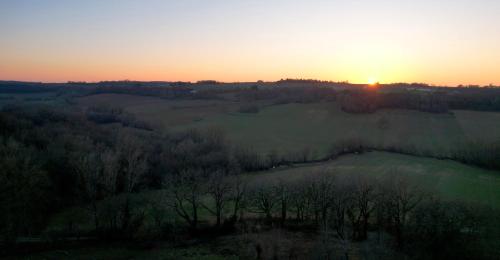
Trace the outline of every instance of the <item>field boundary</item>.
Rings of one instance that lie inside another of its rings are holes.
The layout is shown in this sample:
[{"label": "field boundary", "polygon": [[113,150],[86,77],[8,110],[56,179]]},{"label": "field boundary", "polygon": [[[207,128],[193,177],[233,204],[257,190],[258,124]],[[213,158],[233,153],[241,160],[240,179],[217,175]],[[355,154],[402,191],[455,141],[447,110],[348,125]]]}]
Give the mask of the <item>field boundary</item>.
[{"label": "field boundary", "polygon": [[[500,176],[500,171],[497,169],[493,169],[485,167],[475,164],[468,163],[458,160],[452,158],[448,156],[436,156],[413,153],[401,151],[395,151],[391,149],[375,148],[365,148],[361,151],[355,151],[343,152],[339,154],[320,159],[310,160],[303,162],[287,162],[263,171],[279,171],[292,168],[309,167],[309,166],[320,165],[329,162],[334,161],[342,157],[349,155],[359,155],[367,153],[376,152],[380,152],[399,155],[411,156],[419,158],[440,160],[441,161],[449,161],[462,164],[467,166],[471,166],[486,170],[496,171]],[[262,170],[259,171],[262,172]]]}]

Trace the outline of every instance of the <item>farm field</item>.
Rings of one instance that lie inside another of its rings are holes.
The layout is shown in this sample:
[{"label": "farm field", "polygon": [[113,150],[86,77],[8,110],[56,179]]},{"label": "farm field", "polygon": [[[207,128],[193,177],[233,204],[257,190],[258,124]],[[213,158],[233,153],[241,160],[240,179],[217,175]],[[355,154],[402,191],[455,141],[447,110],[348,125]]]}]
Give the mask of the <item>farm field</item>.
[{"label": "farm field", "polygon": [[364,154],[343,156],[329,162],[313,164],[305,164],[290,168],[277,169],[257,174],[250,174],[246,176],[246,182],[251,186],[257,186],[275,183],[279,181],[294,182],[303,182],[324,176],[343,176],[355,174],[359,174],[380,179],[396,174],[405,176],[413,183],[431,192],[435,192],[445,200],[461,200],[476,204],[481,204],[499,209],[500,205],[500,172],[490,171],[475,167],[468,166],[454,161],[426,158],[382,152],[370,152]]},{"label": "farm field", "polygon": [[[258,114],[228,114],[220,115],[190,124],[189,127],[204,127],[208,126],[219,127],[225,130],[230,139],[248,146],[252,146],[258,151],[266,153],[274,149],[281,153],[310,149],[316,158],[320,158],[327,154],[328,150],[334,142],[347,139],[359,139],[370,144],[380,146],[404,146],[413,145],[420,150],[427,149],[444,153],[451,144],[462,140],[464,133],[452,115],[436,115],[412,111],[394,110],[381,111],[374,114],[353,115],[342,112],[336,103],[318,103],[314,104],[291,104],[272,106],[265,108]],[[383,121],[387,122],[384,127],[379,124]]]},{"label": "farm field", "polygon": [[436,114],[407,110],[381,110],[372,114],[350,114],[342,112],[337,103],[331,102],[304,104],[294,103],[274,106],[264,102],[258,104],[261,108],[259,113],[239,113],[237,109],[244,104],[238,102],[219,100],[180,100],[172,101],[158,98],[115,94],[103,94],[79,98],[79,104],[86,106],[104,104],[122,108],[143,120],[170,130],[182,130],[193,128],[215,127],[223,130],[231,141],[253,149],[263,154],[275,151],[281,154],[296,153],[308,149],[314,158],[320,158],[326,155],[333,142],[348,139],[359,139],[377,147],[414,147],[418,150],[446,156],[450,150],[468,141],[476,141],[493,142],[500,141],[500,113],[468,111],[454,111],[450,114]]},{"label": "farm field", "polygon": [[138,118],[158,126],[170,129],[183,125],[188,125],[194,122],[206,119],[218,115],[237,111],[240,105],[235,102],[220,100],[171,100],[152,97],[118,94],[100,94],[83,97],[78,99],[78,104],[84,106],[99,106],[104,105],[121,108],[133,114]]}]

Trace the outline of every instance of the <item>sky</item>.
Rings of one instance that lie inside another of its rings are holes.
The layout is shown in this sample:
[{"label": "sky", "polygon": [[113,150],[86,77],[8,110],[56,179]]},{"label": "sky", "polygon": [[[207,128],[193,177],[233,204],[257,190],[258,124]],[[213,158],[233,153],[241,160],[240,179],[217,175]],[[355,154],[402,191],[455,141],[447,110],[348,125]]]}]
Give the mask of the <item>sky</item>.
[{"label": "sky", "polygon": [[0,79],[51,82],[117,80],[144,80],[191,81],[204,80],[235,81],[278,80],[282,78],[307,78],[358,83],[377,81],[382,83],[399,82],[423,82],[438,85],[479,84],[500,84],[500,1],[496,0],[290,0],[175,0],[0,0]]}]

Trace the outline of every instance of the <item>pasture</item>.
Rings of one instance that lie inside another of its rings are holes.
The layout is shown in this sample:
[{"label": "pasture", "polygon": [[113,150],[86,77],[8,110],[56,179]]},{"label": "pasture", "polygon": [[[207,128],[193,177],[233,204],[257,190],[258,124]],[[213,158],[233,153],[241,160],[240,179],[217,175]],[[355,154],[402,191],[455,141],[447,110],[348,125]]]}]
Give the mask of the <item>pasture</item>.
[{"label": "pasture", "polygon": [[140,119],[173,131],[194,128],[216,127],[223,130],[231,141],[253,149],[263,154],[275,151],[281,154],[298,153],[308,149],[315,160],[324,157],[334,142],[347,139],[358,139],[373,146],[382,147],[414,147],[417,151],[446,156],[453,149],[469,141],[500,142],[500,112],[453,111],[449,114],[436,114],[397,109],[381,110],[372,114],[350,114],[343,112],[335,102],[303,104],[294,103],[278,105],[272,105],[270,101],[257,103],[260,108],[259,113],[239,113],[238,109],[245,103],[224,100],[167,100],[153,97],[113,94],[103,94],[80,98],[78,102],[82,106],[100,105],[104,104],[122,108],[135,115]]},{"label": "pasture", "polygon": [[379,179],[390,177],[394,174],[405,176],[413,183],[425,190],[437,194],[446,200],[456,200],[500,208],[500,173],[466,165],[448,160],[442,160],[382,152],[370,152],[365,154],[355,155],[347,155],[325,163],[304,164],[289,168],[281,168],[256,174],[249,174],[245,177],[248,185],[257,186],[284,181],[294,183],[302,183],[312,179],[328,176],[346,176],[357,174],[364,176],[369,176]]}]

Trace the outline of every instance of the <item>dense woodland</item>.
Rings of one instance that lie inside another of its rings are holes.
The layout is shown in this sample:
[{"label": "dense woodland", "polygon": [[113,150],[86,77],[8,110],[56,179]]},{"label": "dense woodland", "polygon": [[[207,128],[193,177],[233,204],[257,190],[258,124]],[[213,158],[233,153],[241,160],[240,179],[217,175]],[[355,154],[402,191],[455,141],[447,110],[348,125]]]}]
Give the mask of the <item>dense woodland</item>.
[{"label": "dense woodland", "polygon": [[[23,237],[47,237],[46,243],[61,243],[68,239],[89,238],[102,241],[134,241],[159,239],[181,244],[188,238],[250,232],[276,228],[321,234],[325,242],[345,244],[367,240],[369,233],[388,234],[392,237],[389,247],[417,258],[494,258],[497,252],[484,241],[499,239],[500,233],[497,226],[489,225],[500,221],[500,213],[490,208],[458,202],[442,200],[427,190],[396,176],[383,180],[368,179],[357,176],[346,178],[326,177],[305,183],[280,182],[249,186],[244,181],[243,174],[313,161],[307,151],[294,154],[259,154],[247,147],[240,147],[227,140],[223,131],[213,128],[177,132],[159,131],[149,124],[120,109],[108,107],[92,107],[84,109],[68,105],[62,110],[60,106],[12,104],[3,107],[0,113],[0,233],[3,253],[8,254],[23,249]],[[47,86],[42,84],[10,83],[2,82],[1,93],[57,91],[63,93],[74,86],[79,96],[100,93],[120,93],[157,96],[170,99],[218,98],[222,94],[233,94],[236,101],[272,100],[275,104],[338,101],[345,112],[352,113],[371,113],[379,109],[410,109],[433,113],[451,113],[451,109],[500,111],[500,88],[414,89],[414,84],[395,91],[365,89],[355,86],[351,89],[335,89],[326,82],[312,82],[316,87],[285,86],[302,82],[281,81],[275,84],[265,83],[247,84],[245,88],[196,89],[207,82],[178,84],[174,87],[131,85],[104,83],[88,86],[85,82]],[[500,144],[473,143],[460,146],[447,158],[491,169],[500,169]],[[440,158],[439,154],[426,154],[411,147],[373,147],[360,140],[347,140],[332,144],[331,152],[323,161],[347,154],[378,150]],[[51,218],[58,214],[64,214],[64,229],[56,231],[48,230]],[[255,245],[255,254],[260,258],[272,258],[264,248],[265,240]],[[145,200],[133,195],[154,190],[160,195]],[[251,105],[241,108],[241,113],[258,113],[258,106]],[[156,228],[145,231],[142,227],[147,222],[154,222]],[[331,253],[326,245],[320,255],[326,257]],[[82,223],[92,223],[92,229],[82,229]],[[212,222],[200,216],[209,213]]]}]

